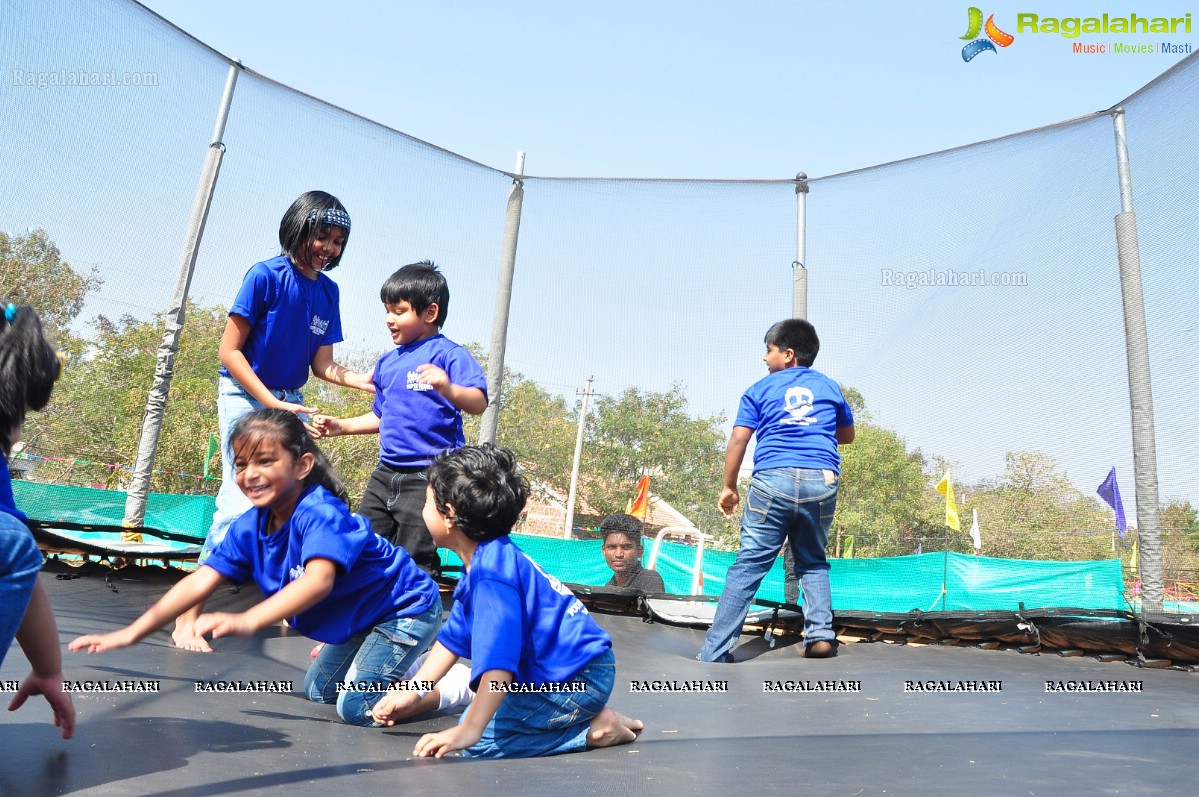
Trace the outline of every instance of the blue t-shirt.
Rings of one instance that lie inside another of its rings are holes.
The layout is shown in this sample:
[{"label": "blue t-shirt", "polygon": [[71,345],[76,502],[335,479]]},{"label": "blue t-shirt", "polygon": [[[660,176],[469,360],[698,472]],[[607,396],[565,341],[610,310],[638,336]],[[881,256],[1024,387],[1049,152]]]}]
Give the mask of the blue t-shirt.
[{"label": "blue t-shirt", "polygon": [[750,387],[741,399],[734,425],[755,430],[754,472],[781,467],[839,470],[841,461],[835,436],[836,428],[852,426],[854,422],[852,412],[837,383],[818,371],[806,367],[796,366],[771,373]]},{"label": "blue t-shirt", "polygon": [[595,623],[580,600],[557,578],[547,574],[506,536],[479,544],[454,593],[455,604],[437,639],[455,655],[472,659],[471,688],[477,690],[481,675],[494,668],[513,673],[514,683],[533,685],[566,682],[597,655],[611,649],[611,637]]},{"label": "blue t-shirt", "polygon": [[[339,291],[337,285],[322,272],[316,280],[308,279],[298,272],[284,254],[256,264],[248,271],[229,311],[229,315],[238,315],[250,322],[251,328],[242,351],[254,372],[267,388],[273,390],[299,390],[307,381],[310,365],[320,346],[337,344],[343,340],[339,309]],[[230,377],[223,364],[218,371],[222,376]]]},{"label": "blue t-shirt", "polygon": [[273,533],[267,531],[268,509],[253,507],[239,517],[205,563],[238,585],[253,579],[267,598],[304,574],[304,564],[314,557],[330,560],[338,567],[332,592],[317,604],[288,620],[299,632],[319,641],[338,645],[388,619],[420,615],[441,599],[435,581],[414,563],[408,553],[373,533],[366,519],[351,514],[344,503],[319,485],[305,489],[289,522]]},{"label": "blue t-shirt", "polygon": [[461,411],[431,386],[419,382],[418,366],[430,363],[444,370],[451,382],[462,387],[481,389],[486,396],[487,389],[486,378],[479,364],[466,348],[438,334],[432,337],[398,347],[379,359],[372,378],[376,391],[372,410],[380,419],[380,463],[402,468],[426,467],[442,452],[459,448],[465,444]]},{"label": "blue t-shirt", "polygon": [[27,521],[27,516],[16,507],[11,485],[11,477],[6,456],[0,454],[0,510],[14,517],[23,522]]}]

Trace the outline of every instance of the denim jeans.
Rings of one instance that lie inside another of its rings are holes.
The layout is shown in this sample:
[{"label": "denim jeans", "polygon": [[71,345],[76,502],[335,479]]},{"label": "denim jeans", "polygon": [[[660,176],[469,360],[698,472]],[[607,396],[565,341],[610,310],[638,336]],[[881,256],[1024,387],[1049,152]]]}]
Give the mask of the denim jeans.
[{"label": "denim jeans", "polygon": [[746,496],[741,528],[741,546],[734,563],[729,569],[714,619],[698,658],[702,661],[722,661],[735,645],[756,590],[776,559],[783,544],[789,539],[803,593],[805,645],[835,638],[832,626],[831,596],[825,547],[836,504],[838,480],[827,483],[822,469],[778,468],[755,472]]},{"label": "denim jeans", "polygon": [[43,563],[43,557],[30,530],[15,517],[5,512],[0,512],[0,663],[2,663],[22,622]]},{"label": "denim jeans", "polygon": [[[462,752],[464,756],[482,758],[522,758],[553,755],[585,749],[591,720],[606,707],[615,682],[615,656],[610,648],[595,657],[568,682],[585,684],[581,692],[515,692],[506,694],[479,741]],[[480,682],[479,691],[487,689],[488,685]]]},{"label": "denim jeans", "polygon": [[[215,501],[216,505],[212,523],[197,561],[203,564],[215,548],[224,538],[230,526],[237,518],[251,507],[250,501],[236,484],[229,434],[234,423],[242,416],[254,410],[263,408],[262,404],[251,396],[233,379],[221,375],[218,388],[218,412],[219,430],[222,458],[222,481]],[[303,404],[303,396],[299,390],[274,390],[273,394],[276,398],[290,403]]]},{"label": "denim jeans", "polygon": [[369,520],[373,531],[394,544],[404,548],[419,566],[435,578],[441,575],[440,558],[435,544],[423,518],[423,513],[428,483],[425,469],[413,471],[392,468],[381,464],[373,472],[365,489],[358,513]]},{"label": "denim jeans", "polygon": [[304,690],[311,701],[324,704],[335,703],[338,715],[347,723],[360,726],[377,726],[370,714],[372,708],[386,692],[387,685],[399,681],[411,666],[432,644],[441,626],[442,605],[439,599],[427,610],[418,616],[395,618],[379,623],[366,633],[355,636],[343,643],[324,645],[304,676]]}]

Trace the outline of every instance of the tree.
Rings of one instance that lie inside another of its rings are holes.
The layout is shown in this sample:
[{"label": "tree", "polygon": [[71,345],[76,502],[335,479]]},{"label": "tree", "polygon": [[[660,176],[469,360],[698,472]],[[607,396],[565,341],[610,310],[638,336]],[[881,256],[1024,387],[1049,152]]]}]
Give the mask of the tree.
[{"label": "tree", "polygon": [[722,484],[725,438],[721,428],[725,420],[723,415],[695,418],[688,413],[684,388],[677,384],[665,392],[641,391],[632,386],[616,397],[600,396],[596,402],[596,412],[586,429],[583,468],[587,475],[584,493],[588,502],[601,513],[623,510],[643,472],[651,471],[651,491],[686,514],[696,514],[713,504]]},{"label": "tree", "polygon": [[57,339],[80,312],[86,296],[102,283],[94,267],[88,274],[80,274],[62,259],[60,252],[44,230],[34,230],[25,235],[12,236],[0,231],[0,295],[8,302],[30,305],[37,311],[49,334]]}]

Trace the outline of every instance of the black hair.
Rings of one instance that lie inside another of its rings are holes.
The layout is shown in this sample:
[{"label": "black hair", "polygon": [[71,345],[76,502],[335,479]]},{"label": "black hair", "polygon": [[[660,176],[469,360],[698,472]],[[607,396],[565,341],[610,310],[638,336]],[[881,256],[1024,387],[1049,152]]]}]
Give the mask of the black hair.
[{"label": "black hair", "polygon": [[440,454],[428,470],[427,476],[437,510],[444,516],[449,516],[452,507],[455,527],[475,542],[484,542],[508,535],[518,520],[528,498],[529,484],[519,472],[516,459],[510,450],[487,443],[480,446],[469,446]]},{"label": "black hair", "polygon": [[296,263],[322,231],[331,226],[335,226],[344,231],[345,239],[341,253],[324,267],[324,271],[332,270],[339,264],[345,251],[345,246],[348,242],[350,232],[349,228],[323,223],[324,215],[326,210],[337,210],[348,214],[343,204],[335,196],[323,191],[309,191],[297,198],[283,215],[279,229],[279,241],[282,253]]},{"label": "black hair", "polygon": [[350,497],[344,484],[334,471],[327,457],[317,446],[296,414],[284,409],[258,409],[241,416],[232,425],[229,434],[227,455],[232,458],[236,442],[240,438],[251,438],[254,443],[270,437],[285,449],[297,460],[305,453],[313,454],[314,464],[304,481],[304,486],[320,485],[347,505]]},{"label": "black hair", "polygon": [[820,343],[813,325],[805,319],[789,319],[775,323],[769,328],[764,339],[767,346],[773,345],[781,351],[788,349],[794,350],[798,364],[807,367],[813,365],[820,348]]},{"label": "black hair", "polygon": [[32,307],[11,305],[0,299],[0,446],[6,456],[10,452],[12,431],[24,422],[27,410],[42,410],[48,403],[54,384],[61,372],[61,362],[54,347],[45,336],[40,319]]},{"label": "black hair", "polygon": [[642,536],[644,525],[638,518],[626,513],[613,513],[603,518],[600,525],[600,532],[604,541],[611,533],[621,533],[626,535],[639,547],[643,547]]},{"label": "black hair", "polygon": [[423,313],[435,302],[438,306],[438,314],[434,321],[438,328],[443,326],[447,315],[450,296],[447,281],[432,261],[424,260],[404,266],[392,274],[381,287],[380,294],[381,301],[386,305],[393,305],[402,301],[407,302],[418,315]]}]

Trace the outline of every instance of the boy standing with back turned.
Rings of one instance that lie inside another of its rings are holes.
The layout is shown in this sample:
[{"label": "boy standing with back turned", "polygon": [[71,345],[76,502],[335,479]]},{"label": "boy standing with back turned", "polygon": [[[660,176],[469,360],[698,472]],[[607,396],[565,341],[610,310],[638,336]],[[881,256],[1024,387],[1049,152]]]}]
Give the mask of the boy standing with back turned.
[{"label": "boy standing with back turned", "polygon": [[826,658],[837,654],[832,621],[831,596],[825,547],[836,505],[840,463],[838,445],[851,443],[855,435],[852,412],[837,383],[811,368],[820,347],[814,327],[804,319],[791,319],[774,324],[765,335],[768,375],[750,387],[742,397],[726,452],[724,483],[718,508],[728,518],[741,502],[737,489],[738,475],[750,437],[756,435],[753,475],[741,521],[741,545],[735,562],[729,569],[713,623],[697,658],[702,661],[733,662],[732,652],[755,592],[786,541],[790,541],[803,596],[805,657]]},{"label": "boy standing with back turned", "polygon": [[386,324],[397,348],[381,357],[371,378],[377,393],[370,413],[344,420],[318,415],[313,422],[323,436],[380,433],[379,465],[368,482],[359,510],[377,534],[406,549],[420,567],[435,576],[440,576],[440,560],[422,515],[426,494],[426,469],[440,453],[462,447],[465,443],[461,413],[482,414],[488,405],[486,379],[479,364],[467,349],[440,334],[448,312],[449,294],[447,282],[432,262],[424,261],[403,266],[386,280],[379,293],[386,310]]}]

